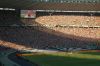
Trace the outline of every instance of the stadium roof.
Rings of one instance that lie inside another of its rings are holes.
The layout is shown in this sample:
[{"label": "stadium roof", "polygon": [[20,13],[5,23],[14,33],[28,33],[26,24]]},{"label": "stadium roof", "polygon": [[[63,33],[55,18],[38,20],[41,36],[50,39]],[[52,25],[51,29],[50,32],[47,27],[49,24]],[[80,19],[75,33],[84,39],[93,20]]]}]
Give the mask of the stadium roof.
[{"label": "stadium roof", "polygon": [[27,9],[42,10],[59,10],[74,11],[100,11],[100,0],[0,0],[0,8],[12,8],[23,9]]},{"label": "stadium roof", "polygon": [[25,9],[29,8],[29,6],[33,4],[33,1],[31,0],[0,0],[0,8],[14,8]]},{"label": "stadium roof", "polygon": [[72,3],[72,2],[79,3],[99,3],[100,1],[100,0],[32,0],[35,2],[50,2],[48,3],[52,2],[50,3],[54,2],[58,3],[56,2],[61,3],[65,2]]},{"label": "stadium roof", "polygon": [[37,9],[42,10],[60,10],[73,11],[100,11],[100,4],[98,2],[97,4],[93,3],[44,3],[38,4],[40,3],[35,3],[33,4],[34,8],[33,6],[32,9],[37,10]]}]

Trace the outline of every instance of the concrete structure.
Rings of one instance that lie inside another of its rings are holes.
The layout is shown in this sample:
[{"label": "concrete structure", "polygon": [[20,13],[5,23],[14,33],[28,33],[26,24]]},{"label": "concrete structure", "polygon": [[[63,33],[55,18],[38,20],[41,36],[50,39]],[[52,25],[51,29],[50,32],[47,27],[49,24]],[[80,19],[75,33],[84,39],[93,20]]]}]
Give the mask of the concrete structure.
[{"label": "concrete structure", "polygon": [[23,9],[30,9],[39,10],[37,9],[42,10],[59,10],[74,11],[100,11],[100,7],[99,9],[100,5],[100,1],[98,0],[4,0],[0,1],[0,7],[3,8],[8,8]]}]

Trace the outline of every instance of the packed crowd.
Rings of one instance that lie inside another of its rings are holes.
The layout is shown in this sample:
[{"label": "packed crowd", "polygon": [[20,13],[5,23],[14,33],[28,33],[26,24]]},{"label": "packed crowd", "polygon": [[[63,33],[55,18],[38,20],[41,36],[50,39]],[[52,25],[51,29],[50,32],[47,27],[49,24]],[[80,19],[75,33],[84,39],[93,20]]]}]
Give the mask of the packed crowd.
[{"label": "packed crowd", "polygon": [[[40,30],[36,29],[33,27],[28,27],[28,29],[25,25],[25,27],[13,27],[1,28],[0,31],[1,31],[0,34],[0,45],[3,46],[4,46],[18,50],[21,50],[34,48],[38,48],[42,49],[50,47],[56,47],[65,48],[76,47],[80,47],[84,48],[88,45],[91,44],[95,44],[99,45],[99,41],[96,41],[98,40],[100,39],[100,34],[99,36],[100,32],[97,37],[94,33],[92,34],[91,32],[90,34],[88,33],[87,35],[86,31],[87,33],[89,29],[85,29],[79,28],[80,29],[74,28],[76,29],[72,28],[71,28],[63,30],[60,28],[61,31],[63,31],[63,33],[55,30],[52,30],[45,28],[45,31]],[[93,29],[94,30],[90,29],[91,31],[92,32],[99,31],[100,29],[95,29],[97,30]],[[91,36],[94,34],[96,36]],[[95,42],[95,40],[93,38],[97,39],[96,40]],[[90,37],[92,37],[92,38],[91,40]],[[75,31],[73,31],[74,29]],[[65,31],[65,35],[64,33]],[[82,30],[84,31],[81,31]],[[75,33],[76,32],[76,35]]]},{"label": "packed crowd", "polygon": [[[0,47],[1,51],[6,49],[6,46],[9,50],[10,49],[22,50],[28,48],[26,49],[30,49],[30,47],[27,47],[30,45],[25,42],[27,42],[29,42],[24,39],[26,38],[20,38],[23,37],[23,33],[25,32],[24,29],[25,31],[24,27],[23,29],[21,29],[21,26],[20,28],[14,27],[10,28],[12,27],[1,27],[0,30]],[[25,45],[22,43],[26,43],[27,46],[23,46]],[[22,32],[21,30],[22,30],[23,30]],[[4,48],[4,49],[3,50],[3,48]]]},{"label": "packed crowd", "polygon": [[54,15],[50,16],[42,16],[37,18],[36,21],[37,22],[41,23],[42,24],[52,25],[50,26],[55,25],[68,25],[66,26],[70,25],[83,26],[84,27],[85,26],[89,26],[93,27],[96,26],[100,26],[100,16],[85,16],[79,15],[81,16],[77,15]]},{"label": "packed crowd", "polygon": [[57,31],[70,35],[78,36],[87,38],[91,38],[98,39],[99,41],[100,37],[100,28],[54,28],[55,31]]},{"label": "packed crowd", "polygon": [[[21,26],[17,27],[14,26],[10,27],[0,27],[0,46],[2,46],[12,48],[18,50],[29,49],[36,48],[40,48],[42,49],[51,47],[66,48],[75,47],[79,47],[86,48],[87,45],[92,44],[100,45],[99,38],[100,40],[100,28],[73,28],[75,27],[71,28],[70,27],[64,28],[59,27],[53,28],[43,27],[37,26],[37,28],[33,26]],[[49,20],[49,18],[45,16],[43,17],[39,17],[36,19],[36,23],[34,20],[30,19],[26,19],[22,20],[23,23],[27,23],[29,25],[30,23],[30,25],[34,23],[37,24],[50,24],[54,25],[61,24],[63,23],[61,21],[63,20],[64,23],[63,24],[68,23],[66,24],[70,23],[68,24],[72,23],[70,24],[74,23],[70,20],[69,21],[69,23],[66,19],[65,17],[68,17],[69,19],[74,19],[75,18],[73,16],[72,18],[69,16],[51,16]],[[76,18],[75,19],[76,19],[79,20],[77,18],[81,18],[79,21],[84,17],[75,16],[78,17]],[[98,23],[93,25],[99,25],[100,27],[100,23],[99,22],[95,22]],[[61,17],[61,19],[58,18]],[[66,20],[67,22],[64,22]],[[43,18],[45,17],[45,19]],[[57,18],[54,18],[55,17]]]}]

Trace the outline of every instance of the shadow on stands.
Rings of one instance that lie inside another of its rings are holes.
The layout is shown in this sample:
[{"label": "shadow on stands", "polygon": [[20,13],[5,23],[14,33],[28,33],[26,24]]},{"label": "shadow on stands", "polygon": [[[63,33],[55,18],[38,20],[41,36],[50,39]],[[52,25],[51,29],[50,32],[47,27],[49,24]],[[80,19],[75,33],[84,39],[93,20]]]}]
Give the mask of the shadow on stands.
[{"label": "shadow on stands", "polygon": [[0,26],[10,26],[21,25],[23,23],[18,20],[20,20],[19,15],[20,17],[18,10],[10,10],[12,11],[8,10],[0,10]]},{"label": "shadow on stands", "polygon": [[[87,45],[91,44],[95,44],[99,46],[100,43],[98,39],[86,38],[73,35],[65,34],[58,31],[56,31],[54,30],[41,25],[42,24],[40,24],[34,21],[36,20],[32,19],[23,19],[17,18],[18,16],[15,12],[11,12],[9,13],[8,11],[8,13],[4,11],[0,12],[2,15],[0,15],[1,19],[0,17],[0,41],[4,41],[2,43],[6,44],[4,43],[8,42],[15,43],[15,44],[22,45],[28,47],[34,48],[45,49],[50,47],[63,48],[72,48],[70,47],[77,48],[86,48],[87,46]],[[4,16],[3,14],[1,13],[4,13]],[[30,26],[27,25],[32,25]],[[17,46],[12,46],[15,47]],[[5,14],[6,13],[8,14]]]},{"label": "shadow on stands", "polygon": [[50,47],[65,48],[72,48],[70,47],[77,48],[81,48],[79,47],[83,48],[86,48],[87,46],[87,45],[91,44],[95,44],[99,46],[100,43],[99,43],[98,39],[94,39],[81,37],[72,35],[65,34],[54,30],[48,28],[43,26],[40,25],[42,24],[39,24],[32,19],[22,19],[22,21],[18,21],[22,24],[20,25],[25,25],[25,21],[27,23],[33,24],[37,24],[39,26],[11,26],[7,27],[9,26],[4,27],[0,27],[0,40],[3,41],[1,40],[5,41],[4,44],[7,40],[7,42],[16,43],[20,45],[22,45],[33,48],[45,49]]}]

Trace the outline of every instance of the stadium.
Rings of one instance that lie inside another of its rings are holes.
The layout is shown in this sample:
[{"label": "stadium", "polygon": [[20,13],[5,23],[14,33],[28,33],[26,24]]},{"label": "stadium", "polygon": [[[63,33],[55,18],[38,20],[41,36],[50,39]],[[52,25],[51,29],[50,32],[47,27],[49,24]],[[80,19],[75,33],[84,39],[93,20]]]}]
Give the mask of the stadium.
[{"label": "stadium", "polygon": [[0,2],[0,66],[70,66],[98,66],[100,65],[99,60],[100,62],[100,7],[100,1],[98,0],[3,0],[1,1]]}]

